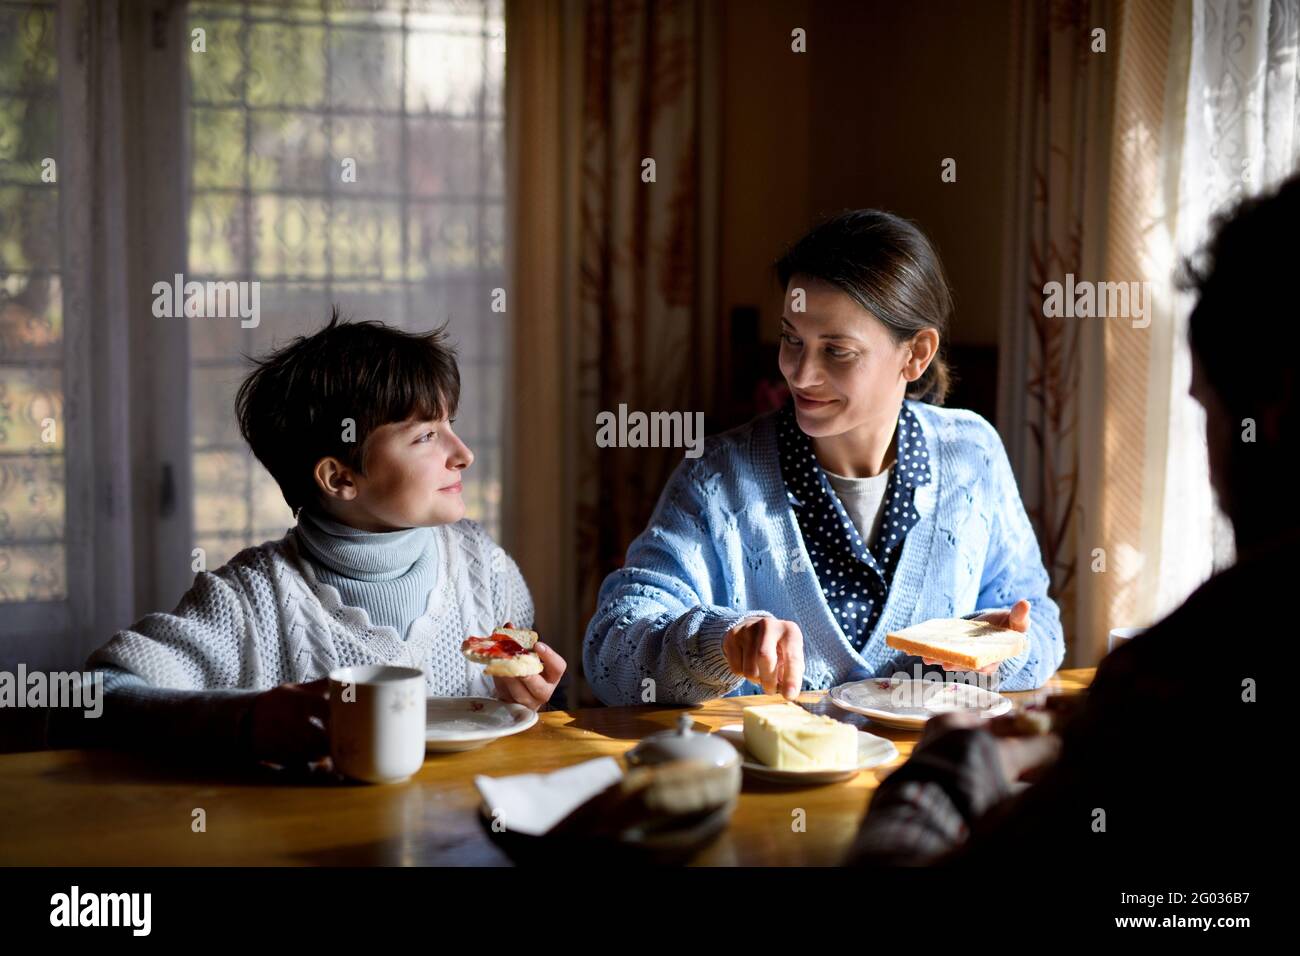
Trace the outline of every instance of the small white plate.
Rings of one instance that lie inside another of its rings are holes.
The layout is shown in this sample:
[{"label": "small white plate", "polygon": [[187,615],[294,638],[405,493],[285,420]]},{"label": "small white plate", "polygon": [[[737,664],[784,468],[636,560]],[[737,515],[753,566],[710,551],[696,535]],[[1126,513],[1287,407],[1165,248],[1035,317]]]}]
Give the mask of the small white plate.
[{"label": "small white plate", "polygon": [[1013,701],[997,693],[965,682],[946,682],[890,677],[857,681],[833,687],[828,695],[831,702],[847,711],[864,715],[885,726],[911,730],[921,730],[930,718],[941,713],[969,711],[986,718],[996,717],[1011,710]]},{"label": "small white plate", "polygon": [[807,770],[796,770],[772,768],[754,759],[744,747],[744,728],[742,723],[723,725],[716,731],[741,752],[743,768],[757,778],[776,782],[803,785],[814,785],[827,784],[849,779],[861,771],[888,763],[899,755],[893,741],[858,730],[858,765],[848,768]]},{"label": "small white plate", "polygon": [[493,740],[527,730],[538,721],[537,713],[524,705],[483,697],[433,697],[426,700],[426,752],[451,752],[471,750],[485,745]]}]

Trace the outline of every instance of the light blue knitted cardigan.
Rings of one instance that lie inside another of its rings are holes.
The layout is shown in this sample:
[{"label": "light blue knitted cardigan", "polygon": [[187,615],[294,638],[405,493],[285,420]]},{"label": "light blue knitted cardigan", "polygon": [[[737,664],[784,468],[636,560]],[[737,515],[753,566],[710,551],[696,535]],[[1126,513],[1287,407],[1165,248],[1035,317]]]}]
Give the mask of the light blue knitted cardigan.
[{"label": "light blue knitted cardigan", "polygon": [[881,617],[859,655],[841,631],[819,587],[784,486],[778,459],[774,413],[707,440],[701,457],[682,461],[664,490],[647,527],[630,545],[624,567],[605,578],[583,645],[584,672],[599,699],[607,704],[694,703],[730,694],[763,692],[752,683],[731,674],[720,645],[728,628],[758,611],[798,623],[805,638],[804,689],[824,689],[845,681],[909,671],[921,661],[885,646],[886,633],[923,621],[1009,607],[1023,597],[1031,602],[1028,651],[999,665],[1000,690],[1024,690],[1041,686],[1061,664],[1065,650],[1058,607],[1047,593],[1049,579],[999,434],[985,419],[973,412],[908,401],[925,433],[934,479],[916,490],[915,505],[921,520],[909,531]]}]

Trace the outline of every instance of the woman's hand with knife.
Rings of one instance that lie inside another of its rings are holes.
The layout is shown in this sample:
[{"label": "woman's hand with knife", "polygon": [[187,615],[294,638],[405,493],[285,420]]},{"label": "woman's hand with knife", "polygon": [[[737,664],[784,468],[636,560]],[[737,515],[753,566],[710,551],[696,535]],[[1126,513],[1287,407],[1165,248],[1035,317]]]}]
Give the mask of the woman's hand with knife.
[{"label": "woman's hand with knife", "polygon": [[801,692],[804,669],[803,638],[799,626],[794,622],[765,616],[741,621],[726,634],[723,641],[723,652],[733,673],[761,685],[766,694],[779,694],[793,701]]}]

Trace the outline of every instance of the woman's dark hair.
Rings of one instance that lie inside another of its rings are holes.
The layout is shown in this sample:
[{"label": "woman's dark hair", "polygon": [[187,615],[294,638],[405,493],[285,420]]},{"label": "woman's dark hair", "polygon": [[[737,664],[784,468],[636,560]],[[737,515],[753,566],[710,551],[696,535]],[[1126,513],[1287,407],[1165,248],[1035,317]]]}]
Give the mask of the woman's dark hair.
[{"label": "woman's dark hair", "polygon": [[256,457],[274,477],[293,513],[318,499],[313,470],[318,461],[331,455],[362,474],[366,440],[379,426],[415,418],[434,420],[454,416],[459,400],[460,378],[454,350],[447,342],[444,327],[422,334],[407,333],[372,321],[341,322],[336,306],[327,325],[314,334],[300,337],[261,359],[249,359],[257,366],[242,383],[236,396],[236,412],[242,435]]},{"label": "woman's dark hair", "polygon": [[951,377],[944,355],[948,324],[953,308],[952,296],[940,258],[926,236],[910,221],[881,210],[866,209],[843,212],[821,223],[788,249],[775,264],[776,275],[784,289],[796,274],[815,278],[836,286],[884,324],[898,343],[909,341],[918,331],[933,327],[940,335],[940,349],[920,378],[907,387],[907,397],[941,406],[948,393]]}]

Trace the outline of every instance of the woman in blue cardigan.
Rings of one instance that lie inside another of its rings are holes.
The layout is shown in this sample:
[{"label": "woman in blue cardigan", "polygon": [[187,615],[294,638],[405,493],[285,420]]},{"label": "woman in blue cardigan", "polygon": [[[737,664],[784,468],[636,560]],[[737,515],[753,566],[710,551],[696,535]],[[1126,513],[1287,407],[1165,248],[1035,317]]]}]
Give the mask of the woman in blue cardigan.
[{"label": "woman in blue cardigan", "polygon": [[793,246],[776,265],[785,294],[779,364],[793,400],[782,409],[708,440],[700,458],[684,460],[667,484],[647,528],[631,545],[623,568],[605,578],[584,641],[585,676],[605,704],[692,703],[736,693],[781,693],[788,697],[842,682],[936,663],[906,656],[885,644],[886,633],[929,619],[966,615],[1027,632],[1028,650],[989,669],[1003,691],[1037,688],[1059,667],[1065,653],[1058,608],[1047,594],[1048,577],[999,435],[985,419],[970,411],[941,408],[949,378],[939,349],[953,305],[942,265],[927,238],[908,221],[876,210],[858,210],[827,220]]}]

